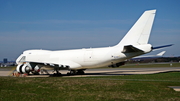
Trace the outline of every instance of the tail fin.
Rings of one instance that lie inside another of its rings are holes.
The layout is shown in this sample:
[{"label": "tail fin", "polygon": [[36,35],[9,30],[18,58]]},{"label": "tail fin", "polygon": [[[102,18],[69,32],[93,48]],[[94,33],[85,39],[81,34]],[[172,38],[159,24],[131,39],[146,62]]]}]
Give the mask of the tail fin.
[{"label": "tail fin", "polygon": [[140,45],[147,44],[148,42],[152,27],[156,11],[157,10],[147,10],[149,11],[145,11],[142,15],[133,26],[129,31],[120,42],[117,46],[133,45]]}]

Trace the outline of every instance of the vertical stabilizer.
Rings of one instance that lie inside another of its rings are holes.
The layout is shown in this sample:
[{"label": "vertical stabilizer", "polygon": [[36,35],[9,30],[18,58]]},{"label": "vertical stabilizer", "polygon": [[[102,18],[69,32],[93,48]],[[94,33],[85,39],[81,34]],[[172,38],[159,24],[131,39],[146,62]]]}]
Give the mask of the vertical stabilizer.
[{"label": "vertical stabilizer", "polygon": [[145,11],[142,15],[133,26],[129,31],[120,42],[117,46],[133,45],[140,45],[147,44],[148,42],[152,27],[156,11],[157,10],[147,10],[149,11]]}]

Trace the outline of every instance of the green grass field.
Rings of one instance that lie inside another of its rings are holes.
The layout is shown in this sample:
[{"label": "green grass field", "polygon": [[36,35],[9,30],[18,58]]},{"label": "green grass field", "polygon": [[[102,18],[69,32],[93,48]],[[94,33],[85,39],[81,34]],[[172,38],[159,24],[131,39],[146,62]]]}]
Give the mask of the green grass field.
[{"label": "green grass field", "polygon": [[90,77],[80,77],[76,78],[64,77],[58,77],[40,78],[6,77],[0,77],[0,101],[37,101],[41,100],[46,101],[92,101],[96,100],[103,101],[129,101],[133,100],[140,101],[180,101],[180,92],[177,92],[167,86],[180,86],[180,72],[171,72],[169,73],[154,74],[146,75],[135,75],[113,76]]}]

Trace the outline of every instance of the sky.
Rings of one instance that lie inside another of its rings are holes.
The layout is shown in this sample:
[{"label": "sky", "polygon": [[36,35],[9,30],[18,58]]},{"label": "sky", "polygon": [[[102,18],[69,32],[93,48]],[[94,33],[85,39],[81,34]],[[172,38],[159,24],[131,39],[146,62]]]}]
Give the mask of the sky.
[{"label": "sky", "polygon": [[155,9],[157,10],[154,23],[149,41],[149,43],[155,46],[170,44],[174,44],[173,46],[160,50],[150,53],[151,54],[155,54],[165,50],[166,51],[165,56],[180,56],[180,4],[180,0],[0,0],[0,62],[4,58],[8,58],[8,60],[15,60],[23,51],[31,49],[59,50],[73,49],[84,48],[91,48],[111,46],[116,45],[123,37],[133,25],[136,21],[141,15],[144,11],[149,10]]}]

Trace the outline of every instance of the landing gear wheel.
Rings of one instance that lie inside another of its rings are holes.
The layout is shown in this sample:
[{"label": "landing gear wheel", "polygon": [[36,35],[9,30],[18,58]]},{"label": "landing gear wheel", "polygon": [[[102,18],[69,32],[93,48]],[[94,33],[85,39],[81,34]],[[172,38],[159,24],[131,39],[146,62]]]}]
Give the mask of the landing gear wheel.
[{"label": "landing gear wheel", "polygon": [[69,75],[75,75],[76,74],[76,70],[71,70],[66,74]]},{"label": "landing gear wheel", "polygon": [[61,73],[55,73],[52,75],[57,76],[61,76]]},{"label": "landing gear wheel", "polygon": [[71,71],[66,74],[68,75],[84,75],[85,73],[84,74],[84,69],[82,70],[69,70]]},{"label": "landing gear wheel", "polygon": [[70,76],[71,75],[68,71],[67,75]]},{"label": "landing gear wheel", "polygon": [[33,75],[40,75],[39,72],[34,72]]},{"label": "landing gear wheel", "polygon": [[60,73],[58,68],[56,68],[53,70],[57,72],[52,75],[56,76],[61,76],[61,73]]},{"label": "landing gear wheel", "polygon": [[84,70],[78,70],[77,74],[82,75],[84,75],[84,73],[85,75]]}]

